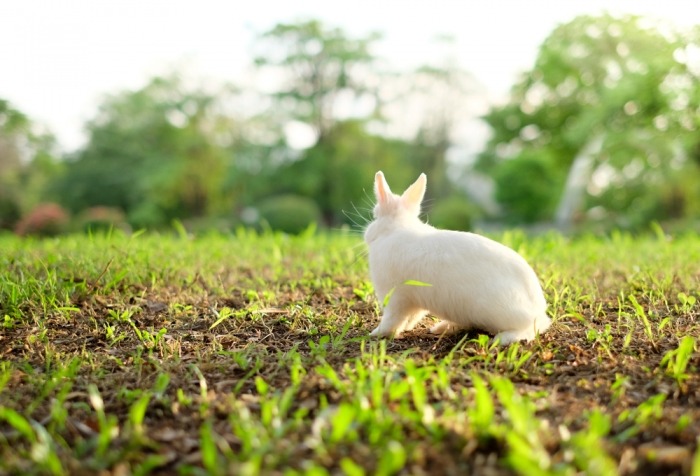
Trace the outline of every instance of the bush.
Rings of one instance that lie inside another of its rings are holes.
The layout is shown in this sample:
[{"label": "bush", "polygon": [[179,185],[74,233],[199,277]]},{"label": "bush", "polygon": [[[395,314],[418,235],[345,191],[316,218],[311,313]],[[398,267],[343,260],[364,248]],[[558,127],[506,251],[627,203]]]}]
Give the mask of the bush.
[{"label": "bush", "polygon": [[321,213],[319,208],[313,200],[302,196],[292,195],[281,195],[279,196],[271,197],[261,202],[257,208],[260,224],[266,223],[271,229],[281,231],[292,234],[297,234],[305,230],[313,223],[318,223],[321,218]]},{"label": "bush", "polygon": [[566,176],[556,164],[556,158],[553,154],[537,151],[523,151],[519,156],[501,163],[494,175],[496,187],[495,197],[498,203],[502,205],[506,219],[510,224],[523,223],[533,223],[550,220],[555,212]]},{"label": "bush", "polygon": [[151,202],[145,202],[128,214],[128,221],[133,228],[138,229],[154,229],[165,226],[168,222],[163,211],[158,206]]},{"label": "bush", "polygon": [[20,208],[16,200],[7,196],[0,195],[0,229],[12,230],[15,226],[21,216]]},{"label": "bush", "polygon": [[69,215],[60,205],[53,203],[45,203],[37,206],[27,215],[18,222],[15,228],[15,232],[21,236],[31,235],[48,236],[54,236],[66,230],[69,220]]},{"label": "bush", "polygon": [[428,214],[428,222],[432,225],[438,228],[467,231],[472,229],[473,223],[478,214],[475,208],[470,202],[463,198],[458,196],[453,196],[437,203]]},{"label": "bush", "polygon": [[121,209],[113,207],[99,206],[95,206],[84,210],[79,217],[77,226],[82,231],[89,231],[93,232],[98,231],[107,231],[113,229],[119,229],[126,232],[130,231],[130,227],[126,220],[126,216]]}]

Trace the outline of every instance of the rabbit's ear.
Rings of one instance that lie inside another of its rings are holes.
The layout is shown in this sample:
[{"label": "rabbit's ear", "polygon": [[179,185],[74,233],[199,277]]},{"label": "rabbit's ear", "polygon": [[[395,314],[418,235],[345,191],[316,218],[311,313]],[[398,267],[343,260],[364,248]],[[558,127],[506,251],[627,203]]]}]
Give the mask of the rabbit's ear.
[{"label": "rabbit's ear", "polygon": [[419,207],[423,199],[426,189],[426,184],[427,180],[426,176],[423,172],[414,183],[402,194],[401,199],[405,206],[409,208],[415,207]]},{"label": "rabbit's ear", "polygon": [[375,176],[375,183],[374,187],[375,195],[379,203],[386,203],[388,198],[392,193],[390,188],[388,184],[385,179],[383,172],[378,171]]}]

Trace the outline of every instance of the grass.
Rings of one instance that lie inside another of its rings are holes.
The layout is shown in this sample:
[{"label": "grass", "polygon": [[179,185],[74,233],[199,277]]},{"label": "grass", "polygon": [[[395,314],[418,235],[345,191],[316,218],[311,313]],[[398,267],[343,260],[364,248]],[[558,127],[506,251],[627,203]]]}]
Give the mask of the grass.
[{"label": "grass", "polygon": [[311,475],[534,474],[700,474],[700,303],[700,238],[690,235],[667,238],[662,235],[634,238],[626,234],[568,239],[554,234],[531,239],[514,231],[496,237],[527,257],[541,278],[554,320],[553,328],[534,342],[497,347],[477,331],[443,338],[426,333],[431,320],[397,340],[378,340],[367,337],[377,321],[378,309],[358,238],[344,235],[288,236],[240,231],[233,236],[102,235],[36,240],[0,236],[0,474],[307,474]]}]

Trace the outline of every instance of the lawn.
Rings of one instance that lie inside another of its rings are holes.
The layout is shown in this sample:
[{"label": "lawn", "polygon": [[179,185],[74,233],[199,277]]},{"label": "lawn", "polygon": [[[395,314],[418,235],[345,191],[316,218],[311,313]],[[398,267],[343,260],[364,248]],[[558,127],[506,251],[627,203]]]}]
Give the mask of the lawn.
[{"label": "lawn", "polygon": [[554,234],[530,238],[517,231],[494,237],[525,255],[540,277],[555,324],[536,341],[498,348],[477,331],[442,338],[427,333],[431,318],[399,340],[378,340],[367,337],[379,317],[360,237],[352,235],[324,234],[294,237],[241,231],[231,235],[156,234],[73,236],[39,240],[0,236],[0,474],[311,474],[379,475],[550,474],[700,474],[700,302],[700,239],[695,235],[634,237],[624,234],[570,239]]}]

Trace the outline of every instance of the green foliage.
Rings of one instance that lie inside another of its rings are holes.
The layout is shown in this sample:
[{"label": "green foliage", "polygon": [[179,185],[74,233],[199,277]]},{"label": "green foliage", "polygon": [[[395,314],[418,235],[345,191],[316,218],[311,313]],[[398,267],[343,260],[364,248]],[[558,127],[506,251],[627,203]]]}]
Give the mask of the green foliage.
[{"label": "green foliage", "polygon": [[225,99],[223,95],[215,97],[198,90],[187,90],[176,77],[153,79],[143,88],[134,92],[127,91],[107,98],[101,106],[98,116],[88,124],[89,143],[69,161],[64,175],[54,184],[53,189],[70,209],[76,212],[91,206],[104,206],[122,209],[136,226],[157,226],[169,223],[170,219],[202,216],[220,211],[229,205],[224,188],[225,170],[230,161],[230,152],[220,145],[220,134],[232,125],[231,120],[217,113],[218,102]]},{"label": "green foliage", "polygon": [[[426,193],[427,200],[435,200],[447,198],[456,193],[462,174],[459,166],[448,170],[448,153],[455,143],[456,130],[465,118],[471,116],[471,105],[476,97],[482,94],[481,86],[470,73],[461,68],[449,49],[445,54],[432,59],[428,65],[421,66],[415,71],[401,75],[395,88],[399,91],[395,100],[405,107],[405,114],[413,114],[419,117],[418,128],[414,137],[408,140],[409,146],[403,154],[403,164],[418,172],[426,172],[431,184]],[[435,40],[450,49],[454,47],[450,38],[443,37]],[[401,117],[402,122],[410,123],[408,118]],[[404,87],[400,87],[402,81],[406,83]]]},{"label": "green foliage", "polygon": [[[389,73],[378,68],[374,53],[379,34],[354,35],[314,20],[279,24],[259,36],[255,46],[255,68],[267,90],[193,87],[175,74],[151,78],[143,88],[106,95],[93,119],[86,124],[88,142],[83,148],[55,161],[54,139],[20,111],[0,98],[0,229],[10,229],[37,204],[56,201],[81,218],[91,206],[121,210],[133,228],[158,228],[179,220],[189,229],[211,226],[230,231],[245,210],[272,196],[288,193],[308,198],[320,208],[322,225],[366,224],[371,206],[371,176],[381,168],[398,190],[424,171],[429,176],[426,199],[436,204],[430,221],[440,226],[468,230],[477,211],[458,206],[458,183],[464,175],[457,162],[447,165],[455,130],[477,88],[474,79],[447,56],[413,71]],[[700,103],[700,87],[691,60],[700,43],[700,29],[681,31],[641,18],[603,16],[578,18],[555,29],[542,45],[533,68],[513,87],[510,102],[492,109],[484,118],[494,132],[486,149],[479,157],[475,169],[493,178],[496,198],[508,223],[526,223],[550,220],[588,222],[595,228],[643,229],[651,222],[671,219],[690,226],[700,213],[700,144],[696,132],[700,125],[694,106]],[[395,117],[416,130],[413,137],[396,138]],[[294,144],[293,127],[310,130],[310,144]],[[92,228],[124,221],[116,218],[88,225]],[[579,160],[591,148],[589,160]],[[418,122],[405,120],[410,113]]]},{"label": "green foliage", "polygon": [[58,172],[60,166],[55,160],[53,155],[55,146],[54,139],[51,135],[39,127],[27,116],[13,107],[8,101],[0,98],[0,229],[12,229],[22,215],[26,214],[41,202],[51,198],[44,190],[47,181]]},{"label": "green foliage", "polygon": [[311,20],[290,24],[280,23],[260,37],[259,45],[264,50],[254,59],[257,66],[266,69],[272,69],[277,75],[281,72],[286,76],[287,82],[274,96],[278,99],[277,105],[291,117],[314,127],[319,137],[323,138],[334,124],[333,109],[340,93],[351,94],[358,98],[370,91],[361,75],[376,60],[370,51],[375,41],[379,38],[377,34],[372,34],[359,38],[352,38],[343,30],[336,28],[328,28],[317,20]]},{"label": "green foliage", "polygon": [[408,183],[418,175],[410,166],[402,165],[401,156],[406,147],[402,143],[367,133],[362,122],[353,120],[336,123],[326,136],[313,147],[305,151],[299,160],[279,169],[275,175],[277,183],[285,183],[284,188],[290,192],[308,197],[320,206],[324,217],[329,224],[336,224],[348,220],[343,214],[343,210],[349,211],[353,205],[360,208],[373,201],[373,197],[366,192],[371,189],[374,173],[378,170],[383,170],[392,176],[392,180]]},{"label": "green foliage", "polygon": [[494,178],[496,185],[496,198],[503,207],[507,218],[511,221],[516,223],[520,221],[531,222],[546,220],[552,217],[562,186],[563,178],[560,170],[558,174],[553,157],[546,158],[546,152],[538,153],[530,151],[523,151],[520,155],[501,164],[495,172]]},{"label": "green foliage", "polygon": [[427,214],[428,223],[438,228],[446,229],[467,231],[472,230],[474,221],[478,217],[478,213],[474,205],[467,200],[459,196],[453,196],[438,201]]},{"label": "green foliage", "polygon": [[[270,184],[278,188],[272,192],[288,192],[309,197],[317,203],[327,224],[336,225],[347,220],[342,211],[365,205],[369,197],[363,192],[371,185],[371,176],[381,168],[400,179],[409,174],[399,168],[404,150],[399,142],[366,132],[366,122],[378,112],[378,94],[369,84],[369,67],[376,61],[370,50],[379,36],[373,34],[355,39],[342,29],[330,29],[315,20],[290,24],[279,24],[261,36],[260,54],[255,60],[262,73],[273,72],[286,80],[274,96],[274,107],[279,121],[298,121],[312,128],[316,135],[316,144],[301,152],[299,157],[284,164],[271,175]],[[362,100],[375,105],[356,118],[341,120],[334,114],[340,95],[358,104]]]},{"label": "green foliage", "polygon": [[694,338],[690,336],[684,336],[679,343],[678,348],[667,352],[662,359],[660,364],[662,367],[666,364],[666,372],[674,378],[675,378],[680,385],[682,385],[683,381],[689,378],[688,374],[686,372],[688,365],[693,354],[696,343]]},{"label": "green foliage", "polygon": [[305,230],[314,223],[319,223],[321,219],[321,214],[319,209],[314,201],[301,196],[291,195],[282,195],[271,197],[261,202],[258,208],[261,222],[272,229],[281,231],[292,234],[298,234]]},{"label": "green foliage", "polygon": [[[366,191],[371,188],[371,178],[380,168],[397,183],[404,184],[414,179],[421,172],[428,172],[432,185],[428,190],[428,198],[450,196],[452,188],[447,176],[446,153],[450,145],[450,134],[458,109],[449,110],[454,91],[461,91],[460,99],[464,99],[464,85],[474,82],[451,64],[444,68],[426,67],[396,79],[369,69],[376,63],[371,49],[379,37],[373,34],[357,38],[339,29],[330,29],[315,20],[291,24],[279,24],[261,36],[259,45],[261,52],[256,61],[261,73],[272,72],[285,79],[274,98],[275,117],[281,122],[297,121],[312,128],[316,135],[316,143],[282,166],[272,174],[271,185],[285,184],[280,191],[303,195],[311,198],[321,207],[326,224],[333,225],[349,221],[364,222],[364,215],[348,218],[354,207],[363,208],[371,198]],[[440,96],[439,105],[430,108],[414,139],[404,140],[392,139],[367,131],[371,120],[376,130],[382,116],[381,106],[387,99],[380,97],[377,80],[384,84],[399,84],[403,80],[409,83],[407,93],[405,85],[394,89],[402,90],[401,101],[422,96],[431,107]],[[357,111],[351,118],[340,118],[337,111],[346,108],[349,100]],[[285,152],[277,151],[280,156],[291,156],[284,143]]]},{"label": "green foliage", "polygon": [[577,156],[596,140],[602,140],[602,149],[594,151],[591,167],[577,171],[584,184],[582,208],[575,210],[579,215],[594,207],[604,211],[615,224],[636,227],[651,220],[684,215],[698,202],[697,188],[681,186],[686,176],[695,183],[700,179],[700,169],[688,157],[697,148],[696,119],[687,105],[699,97],[700,89],[683,57],[700,42],[688,32],[655,27],[650,20],[629,16],[617,18],[606,15],[599,17],[580,17],[556,29],[543,43],[534,66],[512,90],[511,103],[493,109],[485,118],[495,132],[477,167],[496,178],[497,196],[512,220],[533,221],[552,217],[556,204],[561,199],[565,182]]},{"label": "green foliage", "polygon": [[0,229],[11,230],[14,228],[21,216],[21,211],[17,199],[13,197],[5,195],[4,193],[0,192]]}]

